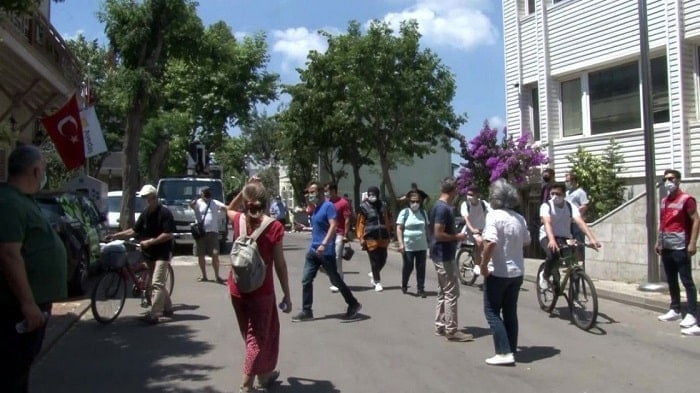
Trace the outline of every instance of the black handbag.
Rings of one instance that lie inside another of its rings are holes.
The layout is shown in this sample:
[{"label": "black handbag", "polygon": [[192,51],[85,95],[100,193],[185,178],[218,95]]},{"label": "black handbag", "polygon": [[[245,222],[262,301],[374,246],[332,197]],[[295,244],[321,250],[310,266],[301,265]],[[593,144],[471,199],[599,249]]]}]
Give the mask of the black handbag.
[{"label": "black handbag", "polygon": [[206,233],[204,226],[204,219],[209,209],[211,201],[207,206],[203,215],[202,214],[202,219],[190,225],[190,230],[193,238],[196,240],[200,239],[204,237]]}]

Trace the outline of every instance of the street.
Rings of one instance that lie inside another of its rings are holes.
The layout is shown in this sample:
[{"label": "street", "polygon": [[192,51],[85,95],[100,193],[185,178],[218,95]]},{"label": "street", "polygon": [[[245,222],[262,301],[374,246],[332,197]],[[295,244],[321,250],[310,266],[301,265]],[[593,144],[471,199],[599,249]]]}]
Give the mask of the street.
[{"label": "street", "polygon": [[[700,360],[700,337],[683,337],[677,322],[663,323],[655,320],[658,313],[601,299],[598,327],[587,333],[570,323],[562,300],[559,304],[560,316],[550,317],[539,309],[532,282],[524,283],[519,304],[520,335],[515,367],[488,366],[483,361],[494,353],[491,335],[483,313],[480,288],[461,286],[459,324],[475,336],[475,342],[455,343],[433,335],[436,277],[431,262],[427,264],[426,299],[415,297],[415,271],[407,295],[400,293],[400,254],[390,251],[387,265],[382,273],[385,292],[377,293],[369,285],[367,256],[355,242],[355,257],[345,264],[345,279],[363,306],[360,319],[348,323],[341,318],[347,308],[340,295],[330,293],[328,278],[320,273],[315,280],[314,321],[291,323],[291,315],[300,309],[302,260],[311,235],[307,233],[290,233],[285,236],[285,253],[289,270],[294,309],[291,314],[281,314],[280,384],[269,390],[273,392],[315,393],[348,392],[553,392],[696,392],[700,377],[696,370]],[[114,323],[105,326],[96,322],[89,311],[34,366],[31,381],[32,393],[67,392],[238,392],[244,349],[225,286],[195,281],[199,273],[194,258],[179,258],[175,264],[174,319],[155,326],[145,326],[135,319],[143,312],[137,299],[128,299],[124,311]]]}]

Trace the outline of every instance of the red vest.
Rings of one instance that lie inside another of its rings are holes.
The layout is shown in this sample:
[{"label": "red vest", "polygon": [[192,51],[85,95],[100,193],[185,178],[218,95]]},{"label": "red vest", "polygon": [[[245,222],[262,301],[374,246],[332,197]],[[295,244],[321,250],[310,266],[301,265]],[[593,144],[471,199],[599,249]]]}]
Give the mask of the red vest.
[{"label": "red vest", "polygon": [[685,208],[686,203],[689,199],[695,202],[695,199],[690,195],[678,189],[674,198],[670,201],[668,196],[663,198],[661,203],[660,218],[660,234],[662,241],[662,247],[669,249],[677,249],[686,247],[690,239],[690,234],[692,227],[692,221]]}]

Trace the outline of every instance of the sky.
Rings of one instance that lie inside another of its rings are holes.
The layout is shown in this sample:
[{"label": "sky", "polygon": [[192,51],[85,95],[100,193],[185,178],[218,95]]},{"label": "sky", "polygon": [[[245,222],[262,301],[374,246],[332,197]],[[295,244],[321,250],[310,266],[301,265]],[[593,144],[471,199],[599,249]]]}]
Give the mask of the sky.
[{"label": "sky", "polygon": [[[266,34],[270,56],[268,70],[279,74],[282,83],[296,83],[299,79],[295,68],[304,67],[308,50],[325,51],[325,40],[318,33],[319,29],[338,35],[347,31],[348,21],[355,20],[364,26],[374,19],[386,21],[396,28],[402,20],[417,19],[422,36],[421,45],[437,54],[456,77],[457,90],[452,103],[456,113],[467,114],[468,120],[459,131],[470,139],[480,130],[484,120],[489,120],[492,127],[503,128],[505,116],[505,98],[501,0],[247,0],[200,0],[197,11],[206,26],[222,20],[230,26],[237,37],[261,31]],[[96,14],[102,2],[94,0],[68,0],[58,3],[51,3],[51,22],[65,39],[75,38],[80,32],[89,40],[96,39],[107,45],[103,26],[98,20]],[[273,104],[267,113],[274,112],[279,104]]]}]

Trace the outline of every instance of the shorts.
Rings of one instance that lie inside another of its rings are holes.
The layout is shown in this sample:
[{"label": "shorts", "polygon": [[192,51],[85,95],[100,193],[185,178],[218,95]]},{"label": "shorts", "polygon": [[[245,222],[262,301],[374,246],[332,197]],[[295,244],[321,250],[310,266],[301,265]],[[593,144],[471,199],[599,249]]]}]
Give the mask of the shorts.
[{"label": "shorts", "polygon": [[219,232],[207,232],[203,238],[196,240],[197,252],[197,256],[210,256],[219,255]]}]

